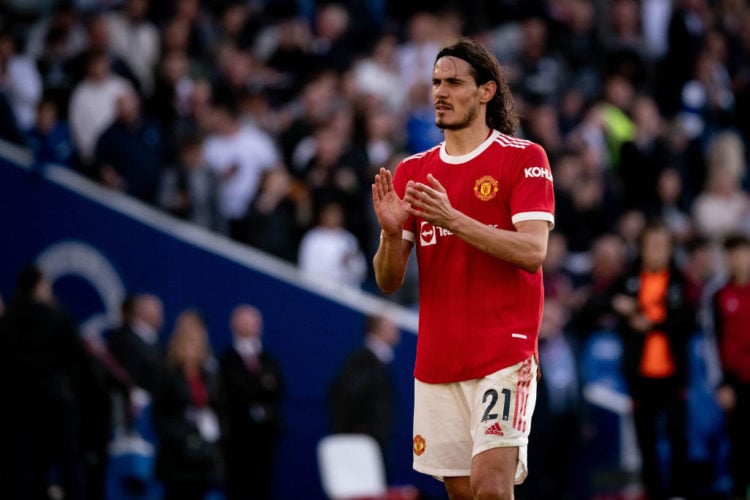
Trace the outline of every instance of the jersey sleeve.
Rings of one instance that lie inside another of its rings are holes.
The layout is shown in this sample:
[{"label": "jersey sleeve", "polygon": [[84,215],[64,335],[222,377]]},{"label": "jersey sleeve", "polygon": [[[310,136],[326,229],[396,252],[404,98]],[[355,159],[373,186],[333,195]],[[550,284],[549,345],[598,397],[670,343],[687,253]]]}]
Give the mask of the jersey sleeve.
[{"label": "jersey sleeve", "polygon": [[554,227],[555,221],[554,217],[555,209],[553,178],[552,173],[547,156],[542,147],[533,143],[523,150],[515,165],[510,202],[510,211],[513,224],[529,220],[543,220],[549,223],[550,227]]},{"label": "jersey sleeve", "polygon": [[[404,198],[406,185],[412,176],[410,172],[409,164],[404,161],[402,161],[396,168],[394,175],[394,188],[399,197],[402,199]],[[415,241],[416,227],[415,218],[410,213],[403,226],[403,233],[402,238],[407,240],[413,243]]]}]

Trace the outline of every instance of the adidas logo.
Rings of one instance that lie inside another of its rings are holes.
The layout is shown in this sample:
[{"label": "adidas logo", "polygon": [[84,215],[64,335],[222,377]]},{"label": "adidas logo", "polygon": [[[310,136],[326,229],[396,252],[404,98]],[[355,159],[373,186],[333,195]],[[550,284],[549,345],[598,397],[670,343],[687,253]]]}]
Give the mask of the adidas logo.
[{"label": "adidas logo", "polygon": [[496,435],[500,436],[504,435],[500,426],[496,421],[493,425],[486,429],[485,434],[486,435]]}]

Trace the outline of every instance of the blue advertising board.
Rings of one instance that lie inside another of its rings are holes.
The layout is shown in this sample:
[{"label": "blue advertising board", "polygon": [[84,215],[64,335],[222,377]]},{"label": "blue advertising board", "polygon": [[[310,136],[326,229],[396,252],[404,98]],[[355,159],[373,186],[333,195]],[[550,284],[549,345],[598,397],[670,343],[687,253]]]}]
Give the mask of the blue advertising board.
[{"label": "blue advertising board", "polygon": [[28,262],[38,262],[53,279],[55,295],[85,330],[97,330],[116,321],[118,304],[126,292],[153,292],[164,301],[166,323],[163,334],[166,339],[180,310],[196,307],[205,315],[214,351],[219,353],[229,345],[228,319],[232,308],[241,303],[250,303],[262,310],[265,325],[264,346],[279,359],[285,378],[285,431],[279,446],[276,467],[276,497],[280,499],[323,499],[316,457],[316,444],[330,430],[326,404],[326,390],[338,366],[349,352],[361,345],[364,315],[381,312],[394,318],[404,331],[392,368],[399,391],[397,429],[392,448],[392,482],[415,485],[429,498],[443,498],[441,483],[411,471],[411,422],[416,314],[359,290],[336,288],[303,280],[294,267],[212,233],[177,220],[122,195],[107,190],[61,167],[31,168],[22,155],[10,155],[0,150],[0,286],[0,295],[7,301],[12,295],[15,272]]}]

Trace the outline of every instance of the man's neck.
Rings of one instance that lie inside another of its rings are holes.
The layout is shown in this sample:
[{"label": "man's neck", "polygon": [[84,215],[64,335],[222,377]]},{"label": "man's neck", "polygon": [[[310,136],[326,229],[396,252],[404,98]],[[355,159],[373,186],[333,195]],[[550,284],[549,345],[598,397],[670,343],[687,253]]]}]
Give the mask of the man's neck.
[{"label": "man's neck", "polygon": [[452,156],[461,156],[469,153],[473,151],[489,137],[492,130],[483,123],[475,126],[472,126],[458,130],[445,130],[445,151]]}]

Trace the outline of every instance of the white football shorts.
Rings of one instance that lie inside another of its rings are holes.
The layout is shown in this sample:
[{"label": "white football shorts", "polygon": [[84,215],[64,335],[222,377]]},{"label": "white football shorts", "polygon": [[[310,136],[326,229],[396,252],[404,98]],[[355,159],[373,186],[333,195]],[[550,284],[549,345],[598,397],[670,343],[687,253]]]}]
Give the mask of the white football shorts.
[{"label": "white football shorts", "polygon": [[413,453],[413,468],[417,471],[431,475],[441,480],[445,477],[470,476],[472,458],[483,451],[497,447],[519,447],[518,462],[515,475],[515,484],[523,483],[528,473],[527,449],[531,420],[536,400],[538,364],[533,356],[526,360],[478,379],[446,384],[427,384],[415,379],[415,399]]}]

